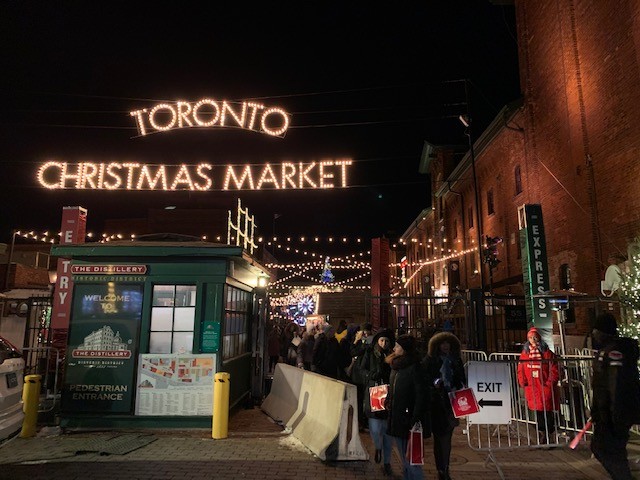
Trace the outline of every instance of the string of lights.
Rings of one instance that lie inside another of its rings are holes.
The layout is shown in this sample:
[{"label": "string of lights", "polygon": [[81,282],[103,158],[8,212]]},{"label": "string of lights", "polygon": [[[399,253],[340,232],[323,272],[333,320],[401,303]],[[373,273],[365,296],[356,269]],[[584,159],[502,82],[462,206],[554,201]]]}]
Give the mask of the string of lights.
[{"label": "string of lights", "polygon": [[404,285],[405,289],[410,282],[421,270],[425,266],[434,264],[446,261],[450,259],[462,257],[463,256],[478,250],[477,246],[471,248],[435,259],[425,261],[420,263],[418,268],[416,269],[406,281]]}]

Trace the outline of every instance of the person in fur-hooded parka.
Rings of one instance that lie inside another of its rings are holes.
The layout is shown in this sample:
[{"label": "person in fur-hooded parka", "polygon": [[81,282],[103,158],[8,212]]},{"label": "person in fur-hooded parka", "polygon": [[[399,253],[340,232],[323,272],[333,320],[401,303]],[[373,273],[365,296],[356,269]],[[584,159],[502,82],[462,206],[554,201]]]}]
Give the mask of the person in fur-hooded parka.
[{"label": "person in fur-hooded parka", "polygon": [[467,382],[461,357],[461,345],[459,339],[451,332],[440,332],[431,338],[428,345],[428,353],[423,362],[423,367],[426,374],[427,385],[433,386],[430,405],[432,422],[432,429],[434,441],[434,454],[439,480],[450,480],[449,467],[453,429],[460,423],[454,415],[449,398],[449,392],[463,388]]}]

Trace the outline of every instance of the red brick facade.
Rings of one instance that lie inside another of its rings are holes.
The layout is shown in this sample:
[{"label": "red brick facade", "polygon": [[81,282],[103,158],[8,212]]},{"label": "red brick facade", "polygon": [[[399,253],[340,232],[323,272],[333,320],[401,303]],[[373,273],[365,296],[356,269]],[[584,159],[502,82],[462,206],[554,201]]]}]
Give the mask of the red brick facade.
[{"label": "red brick facade", "polygon": [[[573,287],[578,291],[598,296],[608,254],[615,253],[626,255],[629,247],[640,234],[640,5],[637,1],[603,2],[596,0],[517,0],[515,4],[523,102],[506,106],[474,143],[483,240],[486,235],[503,237],[504,241],[498,248],[501,262],[493,273],[495,292],[522,294],[522,270],[519,249],[517,207],[527,203],[542,204],[545,225],[551,289],[561,289],[560,266],[568,263]],[[451,291],[455,286],[449,284],[449,260],[418,266],[428,261],[476,247],[478,239],[471,157],[468,151],[452,172],[450,166],[455,157],[454,148],[426,146],[421,166],[432,177],[433,209],[423,213],[405,233],[410,268],[405,292],[410,295],[424,292],[427,279],[429,291],[438,291],[444,283]],[[460,256],[460,288],[480,287],[480,276],[474,273],[480,266],[477,251]],[[485,270],[485,286],[489,275]]]}]

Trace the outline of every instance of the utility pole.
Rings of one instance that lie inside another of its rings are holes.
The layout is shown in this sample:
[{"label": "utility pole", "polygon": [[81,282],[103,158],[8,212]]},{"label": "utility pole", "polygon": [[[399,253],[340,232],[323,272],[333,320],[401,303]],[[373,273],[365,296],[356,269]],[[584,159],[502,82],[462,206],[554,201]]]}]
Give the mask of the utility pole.
[{"label": "utility pole", "polygon": [[16,234],[18,233],[15,229],[12,232],[12,239],[10,247],[9,255],[8,255],[4,287],[7,292],[9,290],[10,270],[11,265],[13,257],[15,241]]},{"label": "utility pole", "polygon": [[470,156],[473,180],[475,202],[475,210],[477,241],[477,256],[481,287],[478,295],[471,292],[470,298],[475,309],[474,316],[476,320],[475,331],[475,347],[484,351],[487,347],[487,333],[485,311],[485,284],[483,268],[483,231],[482,224],[480,196],[475,165],[475,155],[472,134],[472,126],[469,87],[469,80],[464,78],[465,97],[467,114],[458,116],[465,129],[465,134],[468,138],[469,152]]},{"label": "utility pole", "polygon": [[483,293],[485,289],[485,284],[483,270],[482,252],[483,246],[482,238],[483,232],[482,223],[480,198],[475,165],[475,156],[472,136],[470,99],[468,83],[468,79],[465,79],[464,82],[467,114],[460,116],[460,120],[465,127],[465,135],[467,136],[471,163],[474,189],[476,226],[477,240],[479,271],[481,283],[481,289]]}]

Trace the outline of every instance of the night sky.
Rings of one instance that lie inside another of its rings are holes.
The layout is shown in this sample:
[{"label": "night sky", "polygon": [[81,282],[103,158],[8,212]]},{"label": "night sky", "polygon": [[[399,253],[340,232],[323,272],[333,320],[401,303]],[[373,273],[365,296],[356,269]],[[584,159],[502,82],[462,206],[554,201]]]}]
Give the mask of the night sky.
[{"label": "night sky", "polygon": [[[239,196],[256,216],[260,234],[272,234],[274,212],[282,216],[276,222],[277,235],[398,236],[430,201],[428,178],[417,171],[424,140],[437,144],[467,144],[464,129],[456,117],[466,111],[463,79],[469,77],[474,134],[477,138],[503,105],[519,97],[516,35],[513,6],[496,6],[484,0],[450,2],[398,2],[379,8],[360,2],[265,2],[256,7],[246,2],[234,7],[216,2],[5,2],[0,7],[0,47],[2,54],[2,147],[0,151],[1,241],[7,241],[12,229],[59,229],[62,205],[79,205],[88,208],[88,230],[101,233],[103,219],[142,217],[150,207],[207,208]],[[39,165],[50,160],[69,162],[209,163],[220,166],[229,163],[300,162],[341,158],[353,158],[348,189],[317,191],[201,192],[114,192],[45,190],[35,180]],[[269,106],[280,106],[291,114],[291,126],[283,139],[238,129],[185,129],[140,137],[129,111],[178,100],[195,101],[205,97],[232,101],[257,99]]]}]

